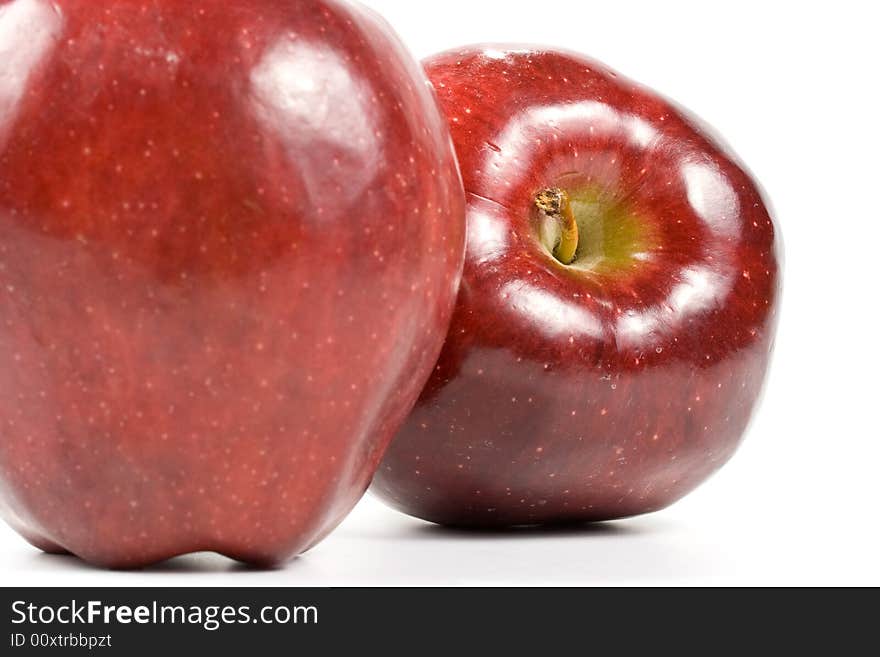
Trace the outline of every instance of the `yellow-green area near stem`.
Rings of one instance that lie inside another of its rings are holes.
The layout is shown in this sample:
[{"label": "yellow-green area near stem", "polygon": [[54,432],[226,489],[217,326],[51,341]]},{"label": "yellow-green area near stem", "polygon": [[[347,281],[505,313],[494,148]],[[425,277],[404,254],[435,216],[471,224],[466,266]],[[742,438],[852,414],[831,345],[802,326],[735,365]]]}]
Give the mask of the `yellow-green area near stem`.
[{"label": "yellow-green area near stem", "polygon": [[648,222],[631,211],[626,202],[616,199],[609,193],[594,186],[567,190],[572,209],[579,232],[578,246],[570,267],[602,273],[626,269],[647,258],[657,245],[657,240]]}]

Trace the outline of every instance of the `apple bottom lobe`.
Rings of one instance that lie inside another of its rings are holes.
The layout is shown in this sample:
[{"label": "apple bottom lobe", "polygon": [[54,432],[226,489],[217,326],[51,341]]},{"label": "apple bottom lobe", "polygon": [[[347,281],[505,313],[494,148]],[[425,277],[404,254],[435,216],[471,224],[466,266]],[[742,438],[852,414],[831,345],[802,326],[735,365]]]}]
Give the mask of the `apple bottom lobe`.
[{"label": "apple bottom lobe", "polygon": [[23,537],[29,544],[46,553],[60,555],[71,554],[70,551],[53,541],[49,539],[42,533],[31,528],[7,507],[4,505],[0,504],[0,510],[8,525]]},{"label": "apple bottom lobe", "polygon": [[[331,510],[326,517],[330,519],[317,528],[310,522],[297,529],[295,540],[266,537],[259,524],[250,526],[250,536],[222,538],[206,536],[199,538],[195,532],[189,532],[180,525],[176,530],[158,526],[147,517],[144,521],[143,526],[153,525],[154,536],[139,535],[137,546],[121,552],[110,538],[120,539],[117,535],[85,545],[81,542],[69,549],[56,540],[47,538],[52,533],[37,527],[37,522],[26,523],[7,508],[3,511],[7,523],[33,546],[46,553],[57,555],[75,555],[98,567],[119,570],[127,570],[147,567],[181,556],[197,553],[214,553],[257,569],[273,569],[279,567],[315,546],[339,523],[349,510],[350,504],[342,510]],[[113,520],[108,518],[108,526]]]}]

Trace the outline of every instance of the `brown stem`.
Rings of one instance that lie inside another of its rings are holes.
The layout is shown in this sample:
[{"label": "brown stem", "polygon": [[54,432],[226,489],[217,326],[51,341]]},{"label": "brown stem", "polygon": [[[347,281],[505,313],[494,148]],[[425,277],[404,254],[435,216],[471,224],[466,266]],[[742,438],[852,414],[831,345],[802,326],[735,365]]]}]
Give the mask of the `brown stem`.
[{"label": "brown stem", "polygon": [[550,218],[558,222],[559,228],[559,236],[552,248],[553,255],[561,262],[566,265],[571,263],[577,250],[579,237],[577,224],[573,212],[568,194],[564,190],[557,188],[549,188],[542,191],[536,196],[535,201],[537,208]]}]

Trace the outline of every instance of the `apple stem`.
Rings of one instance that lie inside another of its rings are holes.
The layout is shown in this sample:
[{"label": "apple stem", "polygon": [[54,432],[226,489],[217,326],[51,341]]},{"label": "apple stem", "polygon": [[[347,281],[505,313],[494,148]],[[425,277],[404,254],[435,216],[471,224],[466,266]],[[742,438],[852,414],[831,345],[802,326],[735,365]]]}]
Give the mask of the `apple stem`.
[{"label": "apple stem", "polygon": [[535,199],[535,205],[546,217],[555,223],[555,236],[551,250],[555,258],[566,265],[571,263],[577,250],[579,238],[578,228],[568,195],[564,190],[557,188],[549,188],[540,192]]}]

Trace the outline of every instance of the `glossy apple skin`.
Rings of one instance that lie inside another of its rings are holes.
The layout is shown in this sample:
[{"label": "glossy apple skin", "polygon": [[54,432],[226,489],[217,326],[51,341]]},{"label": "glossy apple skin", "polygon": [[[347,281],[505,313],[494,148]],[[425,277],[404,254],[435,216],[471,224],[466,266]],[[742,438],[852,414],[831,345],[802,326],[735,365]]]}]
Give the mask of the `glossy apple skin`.
[{"label": "glossy apple skin", "polygon": [[448,130],[424,75],[384,22],[365,10],[334,1],[16,0],[0,3],[0,503],[4,517],[31,542],[48,551],[69,551],[95,564],[117,567],[145,565],[181,553],[208,549],[258,565],[277,563],[308,548],[334,527],[362,495],[388,441],[412,405],[435,362],[452,312],[464,251],[464,200]]},{"label": "glossy apple skin", "polygon": [[[384,459],[372,489],[389,504],[409,514],[439,523],[486,526],[614,519],[659,509],[684,496],[728,460],[739,444],[761,391],[773,343],[780,282],[778,235],[758,187],[732,154],[679,108],[594,61],[572,53],[499,47],[474,47],[429,58],[425,65],[449,119],[467,194],[468,238],[465,271],[450,333],[433,376]],[[536,238],[532,207],[536,193],[572,176],[617,191],[655,237],[654,247],[620,271],[585,272],[560,264]]]}]

